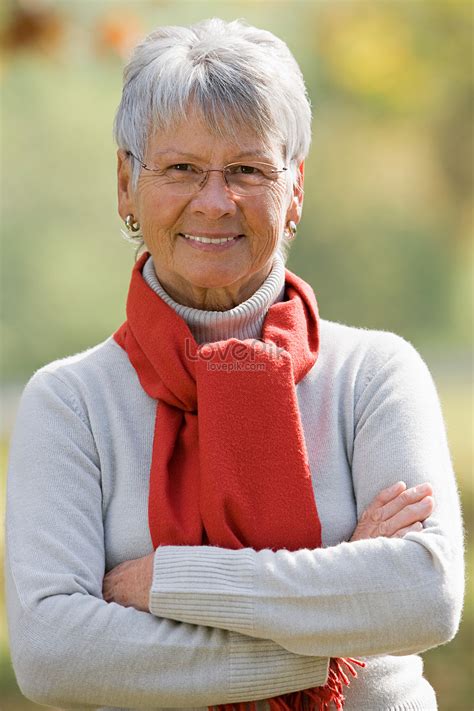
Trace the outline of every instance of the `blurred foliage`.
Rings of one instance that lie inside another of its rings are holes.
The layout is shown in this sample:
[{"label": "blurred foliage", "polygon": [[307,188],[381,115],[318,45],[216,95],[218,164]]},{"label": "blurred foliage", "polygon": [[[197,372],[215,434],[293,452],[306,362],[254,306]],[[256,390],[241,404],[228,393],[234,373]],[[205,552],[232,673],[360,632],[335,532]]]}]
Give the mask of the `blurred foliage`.
[{"label": "blurred foliage", "polygon": [[49,360],[81,349],[107,336],[120,323],[133,253],[121,240],[115,204],[115,159],[111,133],[113,115],[120,98],[122,62],[139,36],[158,24],[189,23],[217,13],[227,19],[239,16],[275,32],[287,41],[301,65],[314,106],[314,136],[311,156],[307,162],[304,218],[288,265],[314,285],[323,317],[355,325],[392,330],[413,341],[421,349],[468,349],[471,337],[472,256],[469,238],[472,226],[472,3],[467,1],[360,0],[329,2],[166,2],[105,2],[24,0],[7,4],[2,11],[2,163],[4,169],[2,279],[3,288],[2,339],[4,358],[3,379],[23,381],[31,371]]},{"label": "blurred foliage", "polygon": [[[446,364],[439,377],[457,469],[460,474],[467,523],[473,522],[471,401],[468,385],[470,366],[460,367],[472,343],[472,265],[473,83],[472,50],[473,3],[469,0],[240,0],[129,0],[8,0],[0,6],[1,147],[3,244],[1,258],[2,301],[1,330],[3,384],[24,382],[31,372],[46,362],[85,348],[105,338],[122,322],[133,252],[121,237],[115,201],[115,154],[111,125],[121,92],[121,66],[139,37],[161,24],[187,24],[215,15],[231,20],[239,16],[284,38],[302,67],[314,108],[313,148],[306,166],[304,217],[288,265],[314,286],[323,317],[363,327],[392,330],[411,340],[422,353]],[[474,694],[466,667],[472,645],[473,601],[469,597],[462,629],[454,643],[425,654],[427,673],[439,695],[441,711],[468,711]],[[0,664],[0,689],[9,711],[33,708],[17,695],[7,657]]]}]

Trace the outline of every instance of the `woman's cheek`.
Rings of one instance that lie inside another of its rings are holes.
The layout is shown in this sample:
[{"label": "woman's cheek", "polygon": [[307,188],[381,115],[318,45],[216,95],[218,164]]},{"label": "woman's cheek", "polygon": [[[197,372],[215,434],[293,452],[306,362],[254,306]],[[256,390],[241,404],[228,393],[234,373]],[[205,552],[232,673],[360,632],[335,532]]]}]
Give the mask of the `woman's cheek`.
[{"label": "woman's cheek", "polygon": [[158,226],[156,221],[148,213],[141,224],[141,228],[145,244],[149,252],[159,259],[169,261],[172,256],[174,245],[174,234],[173,230]]}]

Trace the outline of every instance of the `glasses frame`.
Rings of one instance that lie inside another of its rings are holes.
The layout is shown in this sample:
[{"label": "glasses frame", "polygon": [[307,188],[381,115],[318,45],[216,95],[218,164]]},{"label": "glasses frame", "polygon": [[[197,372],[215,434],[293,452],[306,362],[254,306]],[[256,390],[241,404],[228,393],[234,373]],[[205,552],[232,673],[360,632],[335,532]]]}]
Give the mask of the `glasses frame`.
[{"label": "glasses frame", "polygon": [[[197,188],[194,192],[186,193],[181,193],[181,195],[194,195],[200,192],[207,182],[209,177],[209,173],[214,172],[218,172],[222,173],[223,179],[226,187],[231,193],[239,195],[242,197],[248,197],[253,195],[264,194],[267,188],[263,185],[261,187],[263,188],[262,193],[241,194],[229,185],[227,178],[226,171],[229,167],[236,165],[244,165],[246,164],[237,161],[226,165],[220,169],[214,168],[206,169],[202,169],[197,166],[195,166],[204,177],[201,182],[197,184]],[[160,169],[149,166],[142,160],[133,154],[131,151],[127,150],[126,153],[128,156],[132,157],[140,164],[142,168],[148,171],[158,173],[162,171]],[[271,173],[278,174],[288,171],[288,167],[284,166],[280,169],[276,168],[271,164],[260,161],[254,161],[256,162],[272,168]],[[186,161],[181,162],[186,163]]]}]

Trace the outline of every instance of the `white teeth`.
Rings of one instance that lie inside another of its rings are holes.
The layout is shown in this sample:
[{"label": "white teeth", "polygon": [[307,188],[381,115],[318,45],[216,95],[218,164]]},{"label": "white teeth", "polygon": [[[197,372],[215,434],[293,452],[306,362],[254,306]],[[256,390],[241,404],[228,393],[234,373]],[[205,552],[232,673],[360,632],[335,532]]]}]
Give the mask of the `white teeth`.
[{"label": "white teeth", "polygon": [[237,237],[219,238],[211,238],[203,237],[187,234],[183,234],[184,238],[204,243],[212,243],[219,244],[234,240]]}]

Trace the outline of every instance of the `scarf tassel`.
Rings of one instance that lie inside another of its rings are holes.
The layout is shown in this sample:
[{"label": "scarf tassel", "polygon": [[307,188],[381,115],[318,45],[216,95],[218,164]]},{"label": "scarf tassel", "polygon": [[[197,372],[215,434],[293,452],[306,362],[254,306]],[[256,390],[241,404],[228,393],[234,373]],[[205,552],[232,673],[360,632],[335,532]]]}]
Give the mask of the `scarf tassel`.
[{"label": "scarf tassel", "polygon": [[[328,680],[324,686],[295,692],[277,697],[268,700],[270,711],[331,711],[332,704],[336,711],[342,711],[344,702],[343,687],[349,685],[350,679],[347,672],[353,677],[357,677],[357,672],[354,665],[364,668],[365,662],[351,658],[331,658],[329,668]],[[209,711],[257,711],[257,702],[246,702],[245,703],[227,704],[209,707]]]}]

